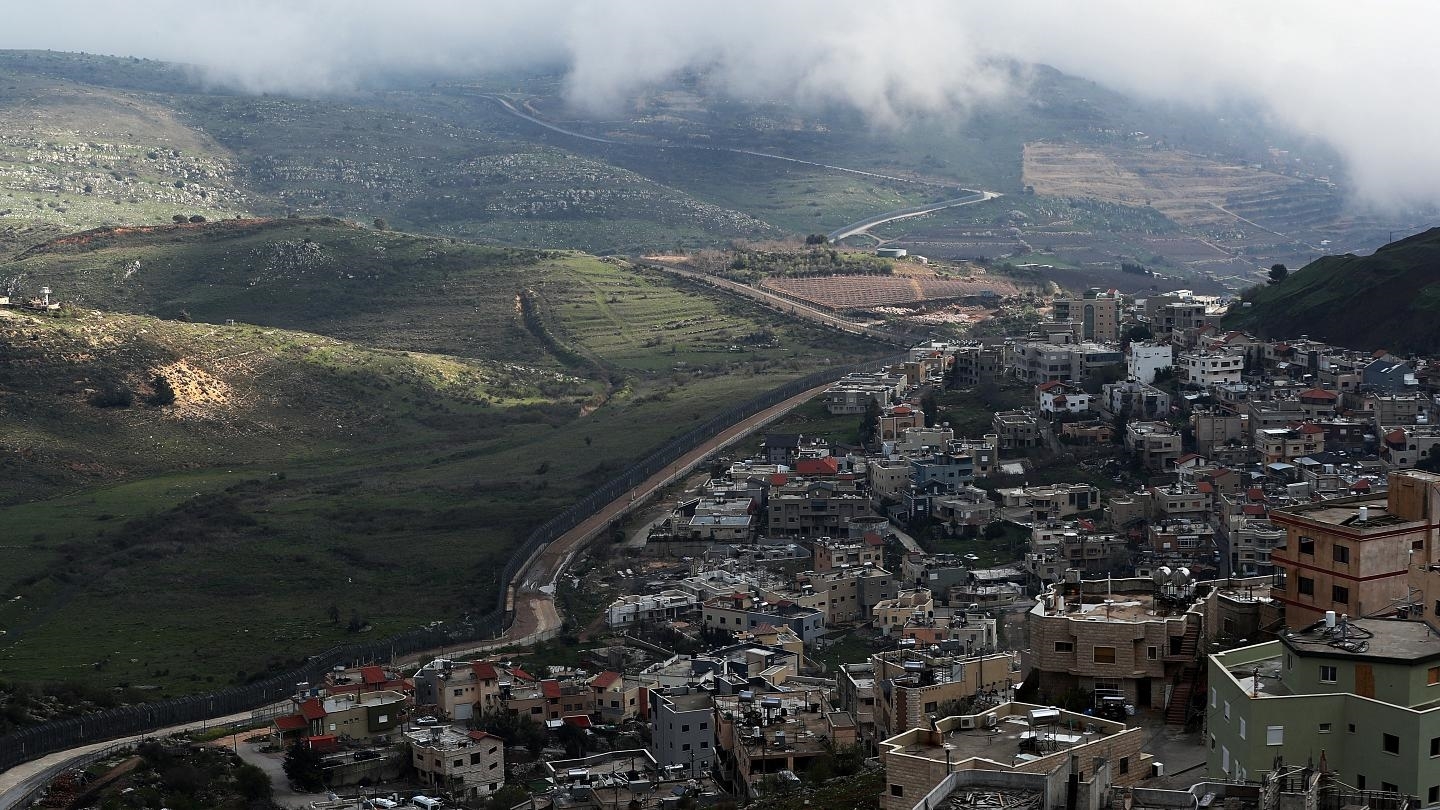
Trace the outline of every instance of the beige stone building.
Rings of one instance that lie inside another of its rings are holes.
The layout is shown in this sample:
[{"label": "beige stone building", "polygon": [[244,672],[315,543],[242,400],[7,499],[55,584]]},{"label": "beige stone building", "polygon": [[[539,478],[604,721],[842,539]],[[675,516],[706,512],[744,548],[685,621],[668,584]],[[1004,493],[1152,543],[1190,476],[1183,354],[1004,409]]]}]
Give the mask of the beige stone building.
[{"label": "beige stone building", "polygon": [[1090,778],[1101,761],[1108,767],[1111,781],[1116,786],[1132,786],[1150,775],[1152,756],[1141,749],[1147,735],[1146,729],[1030,703],[1006,702],[976,714],[945,717],[884,739],[879,746],[888,784],[881,798],[881,810],[910,810],[950,773],[974,769],[1052,775],[1072,762],[1080,763],[1082,782]]},{"label": "beige stone building", "polygon": [[883,738],[918,726],[928,726],[929,716],[956,702],[967,701],[994,690],[997,696],[1006,696],[1021,680],[1013,653],[998,653],[974,656],[934,654],[917,644],[912,647],[871,655],[875,691],[874,717],[877,737]]},{"label": "beige stone building", "polygon": [[455,727],[413,727],[404,732],[411,749],[411,760],[418,780],[423,786],[469,799],[481,799],[496,792],[505,784],[504,740],[486,732]]}]

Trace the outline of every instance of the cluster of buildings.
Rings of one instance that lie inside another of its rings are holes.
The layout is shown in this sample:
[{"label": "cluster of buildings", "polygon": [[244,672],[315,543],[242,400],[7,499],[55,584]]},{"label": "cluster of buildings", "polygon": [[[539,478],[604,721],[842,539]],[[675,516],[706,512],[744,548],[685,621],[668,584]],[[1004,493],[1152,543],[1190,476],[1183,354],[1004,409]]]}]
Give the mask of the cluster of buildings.
[{"label": "cluster of buildings", "polygon": [[[645,553],[682,562],[621,573],[635,585],[604,609],[605,627],[646,651],[616,653],[602,669],[531,674],[514,661],[436,659],[408,675],[369,666],[297,695],[294,712],[275,719],[275,735],[341,757],[357,744],[388,748],[432,790],[475,799],[505,783],[507,741],[492,734],[496,718],[529,719],[550,733],[593,734],[598,727],[644,729],[645,747],[545,762],[553,802],[597,807],[693,796],[703,803],[785,790],[847,753],[884,765],[886,810],[947,806],[1048,807],[1415,807],[1440,804],[1440,691],[1440,556],[1440,477],[1425,470],[1437,447],[1434,369],[1427,362],[1344,351],[1307,341],[1268,341],[1216,329],[1217,301],[1181,291],[1132,302],[1109,290],[1053,300],[1051,318],[1036,333],[991,346],[977,341],[924,343],[891,368],[841,379],[823,397],[830,413],[855,416],[874,432],[855,448],[791,434],[768,434],[757,455],[720,467],[652,531]],[[925,416],[924,390],[1008,381],[1031,384],[1034,407],[996,412],[983,436],[965,436]],[[1147,746],[1160,723],[1200,734],[1191,754],[1209,775],[1187,790],[1158,784],[1168,762]],[[1001,530],[1022,548],[1011,561],[926,551],[905,529],[963,542]],[[1027,461],[1058,450],[1070,445],[1086,480],[1030,482]],[[639,638],[657,627],[689,640],[691,652],[677,655]],[[841,636],[865,646],[837,662],[832,651]],[[374,774],[375,766],[338,763],[336,775]]]}]

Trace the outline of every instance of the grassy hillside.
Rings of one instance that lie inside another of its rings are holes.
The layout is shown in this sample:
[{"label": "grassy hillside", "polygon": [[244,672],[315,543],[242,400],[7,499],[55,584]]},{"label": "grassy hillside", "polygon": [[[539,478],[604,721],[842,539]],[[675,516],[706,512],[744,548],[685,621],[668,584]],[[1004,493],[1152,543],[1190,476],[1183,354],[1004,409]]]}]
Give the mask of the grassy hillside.
[{"label": "grassy hillside", "polygon": [[1357,348],[1428,353],[1440,352],[1440,281],[1434,271],[1440,263],[1440,227],[1381,247],[1371,256],[1346,255],[1325,257],[1292,272],[1285,281],[1257,289],[1243,298],[1250,306],[1235,306],[1225,321],[1227,326],[1250,329],[1271,337],[1292,337],[1300,335]]},{"label": "grassy hillside", "polygon": [[[0,322],[0,398],[8,418],[0,425],[0,475],[16,484],[0,514],[8,531],[0,550],[0,678],[83,680],[96,685],[145,685],[166,694],[245,679],[360,631],[380,635],[490,607],[498,585],[493,578],[514,543],[549,515],[669,437],[734,402],[822,366],[878,354],[874,345],[784,321],[776,313],[619,262],[575,254],[482,247],[315,220],[278,220],[93,233],[54,242],[0,269],[28,289],[46,282],[70,305],[58,319],[14,313]],[[176,392],[174,404],[156,404],[157,374]],[[132,394],[124,408],[108,392],[118,387]],[[185,310],[194,322],[154,319]]]}]

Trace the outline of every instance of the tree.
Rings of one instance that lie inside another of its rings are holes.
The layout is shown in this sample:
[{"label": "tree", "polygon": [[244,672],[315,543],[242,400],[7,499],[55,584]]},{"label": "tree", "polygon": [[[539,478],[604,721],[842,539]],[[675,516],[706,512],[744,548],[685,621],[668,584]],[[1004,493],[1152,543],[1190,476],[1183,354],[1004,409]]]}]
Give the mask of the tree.
[{"label": "tree", "polygon": [[1127,329],[1125,336],[1126,340],[1130,342],[1140,342],[1149,340],[1154,336],[1151,330],[1146,324],[1134,324]]},{"label": "tree", "polygon": [[284,759],[283,769],[287,777],[300,791],[312,793],[322,791],[324,783],[322,766],[323,760],[320,754],[302,741],[295,744],[288,750]]},{"label": "tree", "polygon": [[927,426],[933,426],[938,424],[939,409],[937,400],[933,390],[928,390],[921,398],[920,402],[922,411]]},{"label": "tree", "polygon": [[563,723],[556,732],[557,739],[564,747],[568,758],[579,758],[586,755],[589,744],[588,735],[586,730],[570,723]]},{"label": "tree", "polygon": [[268,776],[265,771],[258,767],[244,762],[237,769],[235,773],[236,786],[239,793],[245,798],[253,801],[258,800],[269,800],[272,794],[272,785]]},{"label": "tree", "polygon": [[201,215],[193,215],[188,218],[188,222],[198,224],[206,222],[206,218]]},{"label": "tree", "polygon": [[1271,266],[1269,274],[1272,283],[1277,284],[1283,282],[1288,276],[1289,271],[1285,264],[1278,263]]},{"label": "tree", "polygon": [[172,221],[177,224],[182,224],[188,222],[188,216],[181,214],[177,214],[172,216]]},{"label": "tree", "polygon": [[882,413],[880,405],[871,397],[867,402],[866,409],[859,428],[859,444],[868,445],[875,433]]},{"label": "tree", "polygon": [[382,218],[376,218],[373,222],[374,229],[383,231],[388,229],[388,222]]},{"label": "tree", "polygon": [[156,375],[152,383],[153,392],[148,399],[149,404],[156,406],[168,406],[175,402],[176,394],[168,379],[162,375]]},{"label": "tree", "polygon": [[492,810],[509,810],[529,798],[528,792],[517,784],[507,784],[491,796],[487,806]]}]

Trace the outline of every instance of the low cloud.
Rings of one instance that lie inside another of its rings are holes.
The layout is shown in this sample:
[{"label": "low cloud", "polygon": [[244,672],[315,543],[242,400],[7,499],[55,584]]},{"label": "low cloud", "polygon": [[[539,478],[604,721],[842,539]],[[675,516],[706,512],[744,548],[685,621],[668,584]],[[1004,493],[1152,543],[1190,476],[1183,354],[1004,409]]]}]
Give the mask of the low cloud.
[{"label": "low cloud", "polygon": [[210,81],[254,92],[328,93],[349,90],[397,73],[462,76],[490,71],[552,69],[563,72],[568,99],[595,113],[612,112],[638,93],[681,74],[702,73],[714,87],[738,97],[854,107],[878,122],[894,122],[914,113],[961,112],[1021,89],[1002,60],[1046,64],[1143,97],[1201,105],[1235,102],[1258,105],[1277,128],[1328,142],[1343,156],[1356,189],[1365,200],[1391,204],[1440,202],[1440,152],[1431,145],[1440,129],[1440,109],[1429,103],[1428,83],[1440,70],[1440,55],[1421,38],[1440,21],[1440,5],[1410,0],[1374,5],[1349,2],[1154,2],[1022,0],[999,7],[968,3],[825,0],[600,3],[560,0],[482,3],[313,0],[305,3],[264,0],[214,6],[165,0],[96,3],[62,0],[9,10],[0,47],[75,50],[180,61],[197,65]]}]

